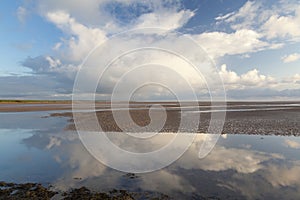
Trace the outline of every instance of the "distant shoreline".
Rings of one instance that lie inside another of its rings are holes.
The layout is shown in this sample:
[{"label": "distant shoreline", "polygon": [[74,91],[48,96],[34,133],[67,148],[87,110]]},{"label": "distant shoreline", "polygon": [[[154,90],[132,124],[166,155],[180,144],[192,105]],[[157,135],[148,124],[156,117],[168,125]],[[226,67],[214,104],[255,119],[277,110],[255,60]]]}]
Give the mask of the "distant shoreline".
[{"label": "distant shoreline", "polygon": [[0,100],[0,104],[69,104],[73,101],[69,100]]},{"label": "distant shoreline", "polygon": [[[32,99],[27,100],[23,99],[0,99],[0,104],[71,104],[73,100],[40,100]],[[228,104],[235,103],[255,103],[259,104],[264,103],[293,103],[291,102],[299,103],[300,101],[298,100],[276,100],[272,101],[270,100],[236,100],[216,101],[212,101],[205,100],[201,101],[198,101],[198,103],[209,103],[213,102],[216,103],[221,102],[225,102]],[[150,103],[157,104],[162,103],[160,104],[171,103],[178,103],[179,101],[171,100],[163,100],[157,101],[145,100],[143,101],[129,101],[132,103]],[[97,100],[94,102],[103,103],[109,103],[112,101],[106,100]],[[196,103],[195,101],[191,101],[185,100],[187,101],[180,101],[181,102],[185,102],[187,103],[192,102]],[[120,103],[124,103],[128,101],[119,101]]]}]

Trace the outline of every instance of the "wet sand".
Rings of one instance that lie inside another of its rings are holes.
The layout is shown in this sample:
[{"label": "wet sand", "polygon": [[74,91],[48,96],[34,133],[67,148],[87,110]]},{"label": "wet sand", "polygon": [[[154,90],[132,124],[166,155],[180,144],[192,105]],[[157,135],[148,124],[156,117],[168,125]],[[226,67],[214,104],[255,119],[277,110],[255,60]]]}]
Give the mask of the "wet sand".
[{"label": "wet sand", "polygon": [[[300,109],[299,102],[228,102],[226,116],[224,126],[222,133],[227,134],[249,134],[272,135],[291,135],[300,136]],[[49,116],[56,117],[70,117],[70,122],[66,129],[69,130],[75,130],[75,126],[73,122],[72,105],[69,103],[61,104],[39,104],[35,105],[21,104],[0,104],[0,112],[13,112],[66,110],[66,112],[53,113]],[[187,115],[200,115],[200,120],[199,127],[193,132],[207,133],[211,117],[210,109],[216,112],[225,109],[221,107],[211,107],[211,103],[207,102],[198,102],[200,112],[195,112],[194,103],[190,103],[186,102],[183,107],[183,112]],[[162,104],[166,111],[167,116],[166,121],[162,129],[156,130],[150,129],[146,131],[174,132],[178,132],[179,130],[181,114],[182,114],[178,103],[174,102],[156,102],[153,104]],[[121,132],[122,130],[117,124],[114,119],[109,102],[96,103],[96,115],[103,131],[112,132]],[[147,126],[151,121],[149,115],[149,109],[152,103],[138,102],[132,102],[130,105],[130,114],[134,122],[140,126]],[[78,111],[77,115],[80,116],[81,121],[85,126],[86,130],[95,130],[88,125],[94,113],[90,112],[82,112]],[[114,110],[118,114],[125,114],[124,106],[120,104],[120,110]],[[127,130],[134,130],[133,124],[125,124]],[[163,111],[158,110],[151,112],[158,117]],[[191,130],[186,130],[180,129],[183,132],[188,132]]]}]

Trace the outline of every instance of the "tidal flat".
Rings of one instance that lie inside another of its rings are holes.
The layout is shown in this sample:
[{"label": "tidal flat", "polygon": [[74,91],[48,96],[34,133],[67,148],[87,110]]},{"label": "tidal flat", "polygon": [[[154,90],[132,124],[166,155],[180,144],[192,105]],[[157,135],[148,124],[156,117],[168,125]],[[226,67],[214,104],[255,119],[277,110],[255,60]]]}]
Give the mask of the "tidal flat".
[{"label": "tidal flat", "polygon": [[[170,165],[157,171],[145,173],[128,173],[115,170],[106,166],[94,158],[82,144],[76,131],[70,102],[61,102],[53,104],[40,102],[28,104],[29,103],[0,103],[0,199],[16,199],[20,198],[31,199],[138,199],[300,199],[300,102],[228,102],[226,108],[216,106],[212,107],[209,103],[200,102],[196,104],[180,106],[177,102],[161,102],[163,108],[154,107],[152,117],[166,111],[166,122],[160,131],[160,137],[168,138],[178,131],[183,131],[179,134],[191,134],[179,129],[180,115],[200,115],[200,124],[194,132],[196,136],[194,142],[180,158]],[[112,111],[125,113],[128,108],[121,104],[112,108],[109,102],[96,103],[96,107],[93,111],[83,108],[77,111],[88,124],[90,113],[95,113],[100,124],[114,142],[123,148],[133,151],[142,145],[145,151],[152,150],[164,145],[165,140],[152,139],[150,143],[124,139],[121,129],[114,120]],[[206,136],[212,112],[223,112],[226,109],[226,116],[221,136],[212,151],[203,159],[198,158],[199,149],[202,141]],[[152,122],[149,113],[152,103],[146,102],[132,102],[129,107],[131,116],[135,123],[143,127]]]}]

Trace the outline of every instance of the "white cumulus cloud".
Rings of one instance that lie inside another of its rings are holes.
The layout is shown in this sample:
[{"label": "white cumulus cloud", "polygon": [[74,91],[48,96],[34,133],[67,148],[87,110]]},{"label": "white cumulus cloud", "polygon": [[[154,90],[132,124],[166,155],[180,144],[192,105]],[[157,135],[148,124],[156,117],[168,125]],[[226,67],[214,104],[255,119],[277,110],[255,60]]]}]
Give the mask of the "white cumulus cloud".
[{"label": "white cumulus cloud", "polygon": [[300,18],[300,6],[297,6],[295,10],[295,14],[293,15],[288,15],[284,16],[277,14],[271,16],[262,27],[262,28],[266,33],[266,37],[270,38],[283,37],[289,37],[295,39],[293,40],[299,39],[300,35],[300,22],[299,24]]},{"label": "white cumulus cloud", "polygon": [[223,64],[220,69],[219,73],[223,80],[225,85],[226,89],[240,89],[252,87],[260,87],[265,86],[263,87],[268,87],[271,85],[276,83],[275,79],[271,76],[260,74],[260,72],[256,69],[251,70],[243,74],[239,75],[235,72],[227,69],[227,65]]},{"label": "white cumulus cloud", "polygon": [[77,22],[75,18],[72,17],[67,13],[63,11],[57,11],[55,12],[50,12],[46,14],[47,19],[53,23],[59,28],[67,34],[69,34],[69,39],[65,39],[64,41],[68,48],[68,51],[65,56],[72,61],[77,62],[82,61],[93,48],[94,47],[107,39],[105,32],[98,28],[90,28],[84,25]]},{"label": "white cumulus cloud", "polygon": [[298,61],[300,58],[300,54],[296,53],[294,53],[292,54],[283,56],[281,59],[284,63],[288,63]]},{"label": "white cumulus cloud", "polygon": [[219,24],[220,23],[224,22],[230,25],[231,28],[235,30],[247,29],[256,30],[263,37],[267,39],[278,39],[276,40],[288,39],[294,41],[298,41],[300,36],[300,7],[299,3],[290,1],[281,1],[273,5],[268,5],[261,1],[247,1],[237,12],[233,13],[226,14],[217,18]]},{"label": "white cumulus cloud", "polygon": [[207,50],[208,54],[215,58],[220,57],[226,55],[232,55],[245,53],[254,52],[262,49],[269,45],[265,42],[259,40],[260,36],[257,32],[251,30],[243,29],[244,30],[239,30],[233,33],[217,32],[209,32],[201,34],[194,36],[197,42]]}]

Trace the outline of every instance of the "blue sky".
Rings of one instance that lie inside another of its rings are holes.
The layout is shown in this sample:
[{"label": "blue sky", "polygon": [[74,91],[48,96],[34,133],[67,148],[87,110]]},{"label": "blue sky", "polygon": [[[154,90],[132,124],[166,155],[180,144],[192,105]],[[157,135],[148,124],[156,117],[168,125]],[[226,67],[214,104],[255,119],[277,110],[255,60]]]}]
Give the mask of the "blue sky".
[{"label": "blue sky", "polygon": [[21,63],[29,56],[33,57],[45,54],[53,53],[51,50],[54,43],[58,41],[62,34],[60,30],[56,29],[54,25],[48,22],[39,15],[33,12],[28,10],[24,16],[23,20],[20,13],[18,17],[18,9],[22,7],[19,6],[25,4],[21,1],[8,1],[4,0],[6,1],[2,1],[2,5],[0,9],[0,34],[1,38],[3,38],[0,42],[1,47],[0,51],[1,55],[0,72],[6,74],[14,73],[18,74],[22,74],[31,71],[23,67]]},{"label": "blue sky", "polygon": [[[87,2],[66,0],[62,2],[57,0],[50,1],[34,0],[23,0],[15,1],[3,0],[0,9],[0,61],[0,98],[49,99],[67,99],[71,97],[74,79],[81,62],[96,45],[106,40],[112,35],[129,29],[153,26],[184,33],[195,40],[208,54],[214,60],[227,92],[228,99],[247,100],[255,100],[270,99],[275,100],[300,99],[300,4],[299,0],[281,1],[268,1],[262,0],[250,1],[222,0],[160,1],[156,0],[148,1],[127,0],[123,1],[92,0]],[[109,92],[103,95],[109,96]]]}]

